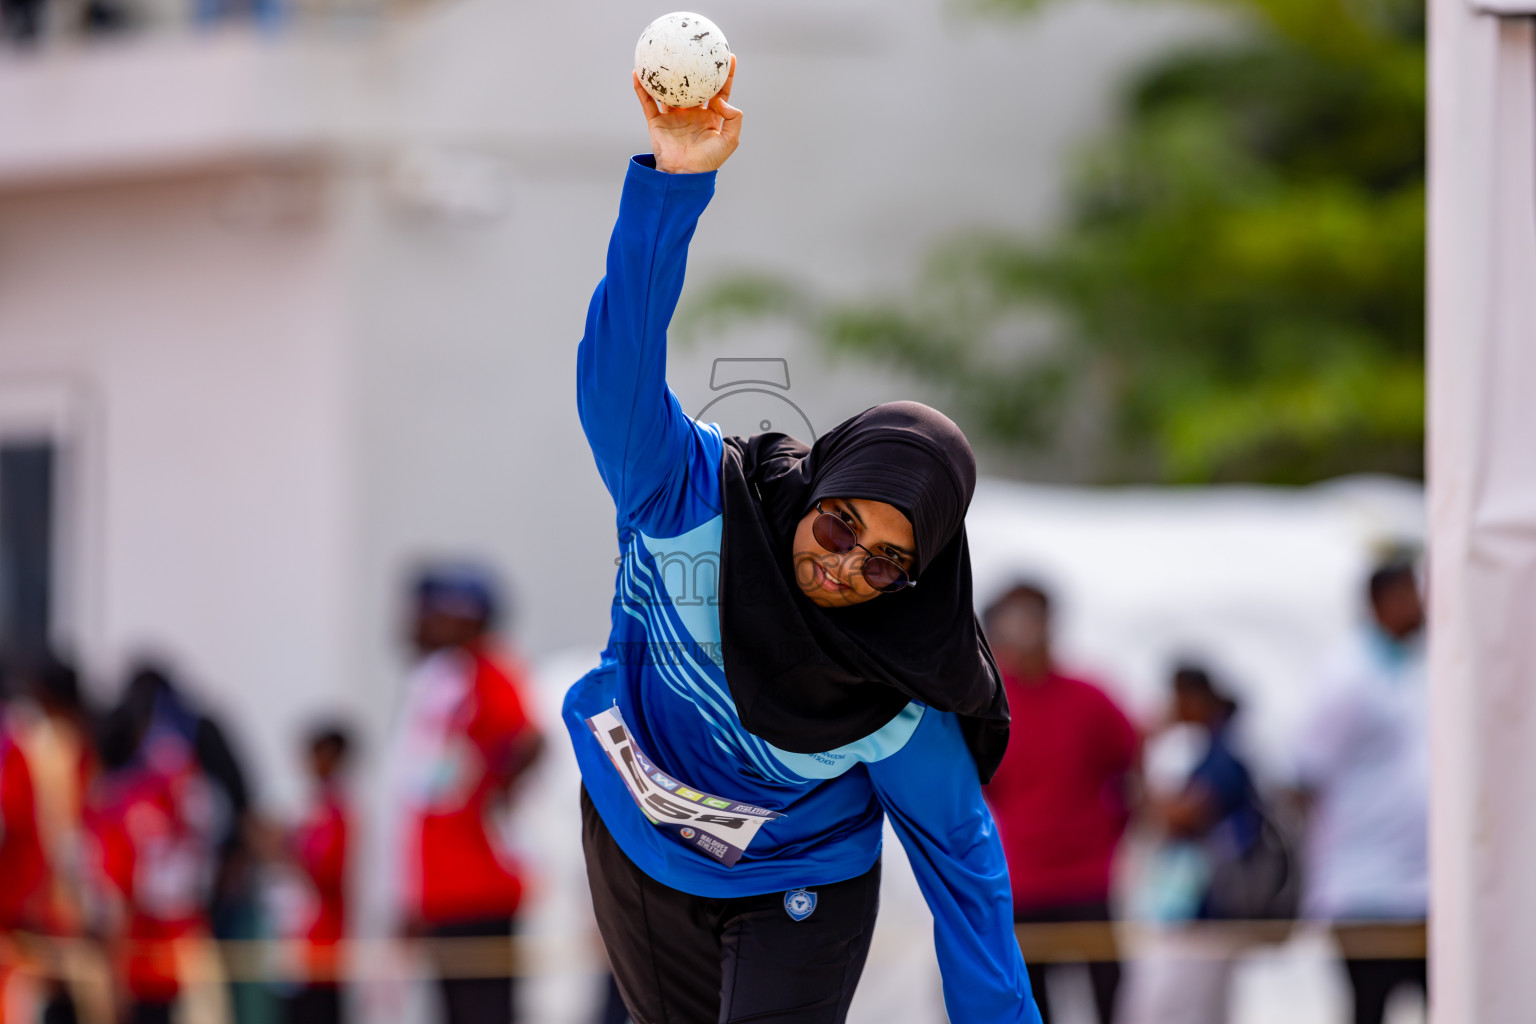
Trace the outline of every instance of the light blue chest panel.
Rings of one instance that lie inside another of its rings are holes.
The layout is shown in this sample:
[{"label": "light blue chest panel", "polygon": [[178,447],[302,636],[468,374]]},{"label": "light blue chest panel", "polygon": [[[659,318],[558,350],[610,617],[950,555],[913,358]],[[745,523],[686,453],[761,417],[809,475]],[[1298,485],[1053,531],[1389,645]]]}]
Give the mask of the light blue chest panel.
[{"label": "light blue chest panel", "polygon": [[841,775],[856,763],[879,761],[900,751],[912,737],[923,717],[925,706],[910,701],[896,718],[872,734],[854,742],[824,753],[802,754],[794,753],[769,745],[769,749],[780,762],[804,778],[827,779]]},{"label": "light blue chest panel", "polygon": [[663,676],[671,693],[690,702],[709,724],[719,749],[743,760],[768,777],[784,781],[833,779],[859,763],[878,761],[899,752],[914,735],[926,708],[915,702],[909,703],[888,725],[858,741],[824,753],[802,754],[782,750],[748,733],[742,725],[724,679],[718,596],[723,518],[718,516],[677,537],[653,538],[635,531],[623,548],[620,596],[625,611],[644,623],[651,652],[644,662]]}]

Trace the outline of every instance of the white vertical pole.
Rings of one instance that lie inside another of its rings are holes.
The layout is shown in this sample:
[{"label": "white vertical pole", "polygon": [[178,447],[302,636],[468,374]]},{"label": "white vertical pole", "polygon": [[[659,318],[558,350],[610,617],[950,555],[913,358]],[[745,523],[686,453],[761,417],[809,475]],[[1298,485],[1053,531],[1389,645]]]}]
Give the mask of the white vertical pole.
[{"label": "white vertical pole", "polygon": [[1478,13],[1464,0],[1431,0],[1430,62],[1429,435],[1432,788],[1432,1013],[1437,1024],[1523,1024],[1536,1019],[1536,34],[1530,21]]}]

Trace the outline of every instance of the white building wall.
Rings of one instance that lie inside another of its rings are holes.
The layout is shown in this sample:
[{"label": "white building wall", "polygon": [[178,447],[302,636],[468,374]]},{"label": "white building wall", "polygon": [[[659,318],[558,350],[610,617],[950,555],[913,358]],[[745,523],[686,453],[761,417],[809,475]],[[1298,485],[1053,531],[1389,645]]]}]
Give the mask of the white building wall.
[{"label": "white building wall", "polygon": [[335,248],[319,196],[291,219],[263,226],[233,223],[219,212],[237,178],[208,175],[0,198],[0,380],[63,381],[82,396],[84,424],[68,462],[71,490],[89,504],[69,525],[76,602],[73,638],[94,674],[98,693],[115,692],[126,659],[157,651],[185,670],[194,691],[213,696],[261,768],[293,760],[293,727],[317,704],[342,702],[349,675],[349,458],[343,446],[348,415]]}]

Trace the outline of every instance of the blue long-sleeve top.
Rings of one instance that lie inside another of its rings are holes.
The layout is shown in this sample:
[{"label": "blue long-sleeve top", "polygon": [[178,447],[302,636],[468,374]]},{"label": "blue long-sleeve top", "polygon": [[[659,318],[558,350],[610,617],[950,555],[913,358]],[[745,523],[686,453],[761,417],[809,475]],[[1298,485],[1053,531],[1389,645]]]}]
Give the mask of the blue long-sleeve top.
[{"label": "blue long-sleeve top", "polygon": [[[663,174],[648,156],[631,160],[607,257],[607,274],[593,295],[578,356],[579,414],[600,474],[616,505],[620,553],[610,638],[599,665],[570,688],[563,713],[592,802],[623,851],[645,874],[677,890],[708,897],[746,896],[825,885],[865,874],[880,857],[883,815],[889,815],[933,914],[935,941],[950,1019],[968,1024],[1039,1023],[1015,934],[1006,861],[956,716],[914,702],[875,734],[836,750],[806,755],[781,750],[743,729],[724,676],[717,597],[722,529],[720,471],[723,447],[719,427],[690,419],[665,381],[666,331],[683,285],[688,244],[714,189],[715,174]],[[662,770],[688,787],[784,813],[763,826],[735,866],[728,867],[681,843],[646,820],[586,721],[616,704],[639,748]]]}]

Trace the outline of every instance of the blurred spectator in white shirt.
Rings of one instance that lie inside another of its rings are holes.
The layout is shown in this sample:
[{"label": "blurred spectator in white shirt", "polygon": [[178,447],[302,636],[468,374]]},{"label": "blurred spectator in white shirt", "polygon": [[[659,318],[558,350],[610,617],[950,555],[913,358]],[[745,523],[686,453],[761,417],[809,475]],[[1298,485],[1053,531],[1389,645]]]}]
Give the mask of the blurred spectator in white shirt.
[{"label": "blurred spectator in white shirt", "polygon": [[1327,663],[1317,704],[1296,747],[1297,776],[1307,823],[1306,915],[1335,922],[1354,994],[1354,1024],[1381,1024],[1389,995],[1403,983],[1427,988],[1424,955],[1406,956],[1364,942],[1365,922],[1424,922],[1428,908],[1427,831],[1428,743],[1425,701],[1424,608],[1411,564],[1400,562],[1379,567],[1369,579],[1370,623]]}]

